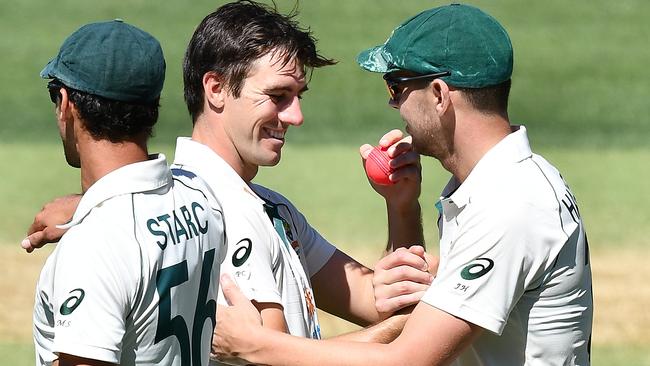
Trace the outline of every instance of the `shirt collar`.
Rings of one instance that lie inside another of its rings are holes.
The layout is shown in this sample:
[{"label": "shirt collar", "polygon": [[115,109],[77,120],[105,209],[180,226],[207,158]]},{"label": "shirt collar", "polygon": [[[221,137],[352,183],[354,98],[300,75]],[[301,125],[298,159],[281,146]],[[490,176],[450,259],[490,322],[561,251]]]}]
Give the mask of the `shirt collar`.
[{"label": "shirt collar", "polygon": [[113,171],[96,181],[83,195],[71,221],[58,227],[62,229],[67,229],[82,222],[85,217],[89,214],[91,210],[107,200],[120,195],[127,194],[145,192],[155,190],[171,183],[172,177],[164,153],[149,155],[149,160],[126,165]]},{"label": "shirt collar", "polygon": [[498,173],[502,168],[513,163],[518,163],[532,156],[526,129],[524,126],[512,126],[513,131],[494,146],[484,155],[474,167],[461,185],[456,178],[452,177],[443,191],[443,197],[448,197],[457,207],[461,208],[470,202],[471,192],[474,192],[475,186],[479,185],[484,181],[486,176],[491,176]]},{"label": "shirt collar", "polygon": [[264,203],[251,188],[231,166],[220,156],[209,147],[188,137],[178,137],[176,146],[174,164],[181,166],[188,166],[207,182],[210,187],[221,187],[225,184],[241,190],[249,194],[262,203]]}]

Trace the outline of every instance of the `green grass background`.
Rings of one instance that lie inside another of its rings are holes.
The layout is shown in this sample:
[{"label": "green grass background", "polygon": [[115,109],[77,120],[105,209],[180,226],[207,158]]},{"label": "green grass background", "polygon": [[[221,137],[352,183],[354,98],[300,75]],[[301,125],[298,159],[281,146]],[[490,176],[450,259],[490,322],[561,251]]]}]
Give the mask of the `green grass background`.
[{"label": "green grass background", "polygon": [[[533,148],[544,155],[561,170],[579,200],[593,248],[646,247],[650,230],[650,195],[648,191],[650,151],[650,29],[647,25],[650,3],[640,0],[572,2],[555,0],[544,1],[488,0],[471,2],[499,19],[511,35],[515,51],[515,67],[510,105],[511,120],[527,125]],[[374,143],[387,130],[404,126],[397,113],[386,106],[387,97],[380,75],[362,72],[353,61],[360,50],[383,42],[395,25],[419,11],[446,2],[413,0],[400,1],[376,0],[329,1],[303,0],[299,5],[301,23],[311,27],[324,54],[340,61],[337,66],[315,71],[303,103],[305,126],[290,130],[281,165],[272,169],[262,169],[257,179],[284,193],[300,207],[317,229],[348,252],[368,253],[380,248],[386,237],[383,202],[369,189],[359,163],[357,147],[364,142]],[[175,136],[189,134],[191,126],[182,98],[181,62],[185,46],[199,21],[224,1],[155,0],[91,1],[0,0],[0,132],[0,161],[2,165],[0,184],[0,245],[18,245],[35,212],[51,197],[79,190],[78,172],[66,167],[45,86],[37,74],[58,49],[64,38],[84,23],[119,17],[150,32],[161,41],[168,64],[160,119],[152,145],[172,157]],[[448,175],[433,159],[423,159],[423,203],[427,241],[434,250],[437,245],[433,204]],[[611,344],[594,347],[594,365],[650,365],[648,350],[641,345]],[[28,343],[3,342],[0,334],[0,364],[14,365],[33,364],[33,347]],[[276,1],[283,12],[293,9],[294,1]]]}]

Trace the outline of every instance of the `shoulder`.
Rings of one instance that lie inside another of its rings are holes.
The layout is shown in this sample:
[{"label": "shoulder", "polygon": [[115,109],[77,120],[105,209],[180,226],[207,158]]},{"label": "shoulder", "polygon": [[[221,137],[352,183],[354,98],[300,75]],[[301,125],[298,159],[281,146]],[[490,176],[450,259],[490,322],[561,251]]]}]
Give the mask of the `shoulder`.
[{"label": "shoulder", "polygon": [[60,244],[62,254],[69,255],[81,255],[91,257],[107,256],[111,257],[116,255],[116,249],[128,252],[134,251],[139,252],[139,247],[134,237],[134,208],[131,194],[126,194],[106,200],[91,210],[82,221],[69,229],[62,238]]},{"label": "shoulder", "polygon": [[525,215],[530,212],[549,210],[555,213],[558,209],[558,198],[566,187],[558,171],[544,159],[537,155],[533,155],[532,157],[493,172],[491,178],[481,182],[481,188],[471,197],[478,203],[482,203],[489,206],[491,212],[498,211],[508,212],[514,215]]},{"label": "shoulder", "polygon": [[291,202],[288,198],[278,192],[271,189],[258,184],[251,183],[251,187],[256,194],[265,201],[275,204],[282,204],[287,206],[293,210],[297,210],[295,206]]}]

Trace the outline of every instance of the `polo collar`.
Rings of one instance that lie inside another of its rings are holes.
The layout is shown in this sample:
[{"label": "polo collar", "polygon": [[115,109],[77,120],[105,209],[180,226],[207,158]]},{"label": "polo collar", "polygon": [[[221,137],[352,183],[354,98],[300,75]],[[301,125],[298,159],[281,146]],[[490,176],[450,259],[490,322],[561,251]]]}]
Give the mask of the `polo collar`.
[{"label": "polo collar", "polygon": [[171,183],[172,177],[164,153],[149,155],[149,160],[126,165],[113,171],[101,178],[88,188],[88,190],[84,193],[74,214],[70,222],[56,227],[63,229],[67,229],[82,222],[92,209],[100,205],[107,200],[120,195],[145,192],[155,190]]},{"label": "polo collar", "polygon": [[242,190],[252,196],[262,204],[263,201],[230,165],[220,156],[209,147],[188,137],[178,137],[176,146],[174,164],[183,166],[184,165],[191,167],[201,178],[207,181],[210,187],[217,187],[226,184]]},{"label": "polo collar", "polygon": [[458,208],[462,208],[470,202],[471,198],[471,193],[476,191],[476,186],[481,185],[486,178],[500,173],[503,168],[511,164],[520,162],[532,156],[526,129],[524,126],[512,126],[513,131],[494,146],[484,155],[474,167],[461,185],[456,178],[452,177],[448,184],[443,192],[443,197],[448,197]]}]

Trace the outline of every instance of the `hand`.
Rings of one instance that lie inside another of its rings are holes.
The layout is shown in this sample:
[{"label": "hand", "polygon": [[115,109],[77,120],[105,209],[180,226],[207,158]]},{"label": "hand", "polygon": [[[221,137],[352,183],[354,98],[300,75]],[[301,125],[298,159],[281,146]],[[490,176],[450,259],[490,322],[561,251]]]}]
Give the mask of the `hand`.
[{"label": "hand", "polygon": [[[420,155],[413,149],[411,136],[404,137],[402,132],[396,129],[385,134],[379,141],[379,146],[386,148],[390,159],[390,165],[393,171],[389,178],[395,184],[389,185],[378,185],[369,180],[372,188],[385,198],[388,204],[397,207],[403,207],[410,208],[420,195],[421,175]],[[370,144],[365,144],[360,147],[360,154],[364,163],[373,148]]]},{"label": "hand", "polygon": [[[383,320],[398,310],[417,303],[428,288],[434,277],[429,271],[429,264],[425,258],[424,247],[415,245],[408,248],[399,248],[387,255],[378,262],[374,269],[373,282],[376,309]],[[430,257],[433,261],[436,270],[438,263],[434,257]]]},{"label": "hand", "polygon": [[241,355],[242,351],[246,351],[251,352],[255,347],[252,337],[263,330],[261,316],[249,299],[244,296],[228,274],[222,274],[220,283],[223,294],[229,306],[223,306],[219,305],[217,311],[217,322],[212,341],[211,358],[230,364],[239,365],[246,365],[251,363],[237,356]]},{"label": "hand", "polygon": [[27,237],[21,242],[21,247],[30,253],[36,248],[40,248],[48,243],[58,242],[66,230],[58,229],[56,225],[64,224],[70,221],[82,197],[80,194],[73,194],[58,198],[44,205],[42,209],[36,214],[33,222],[29,228],[27,233]]}]

